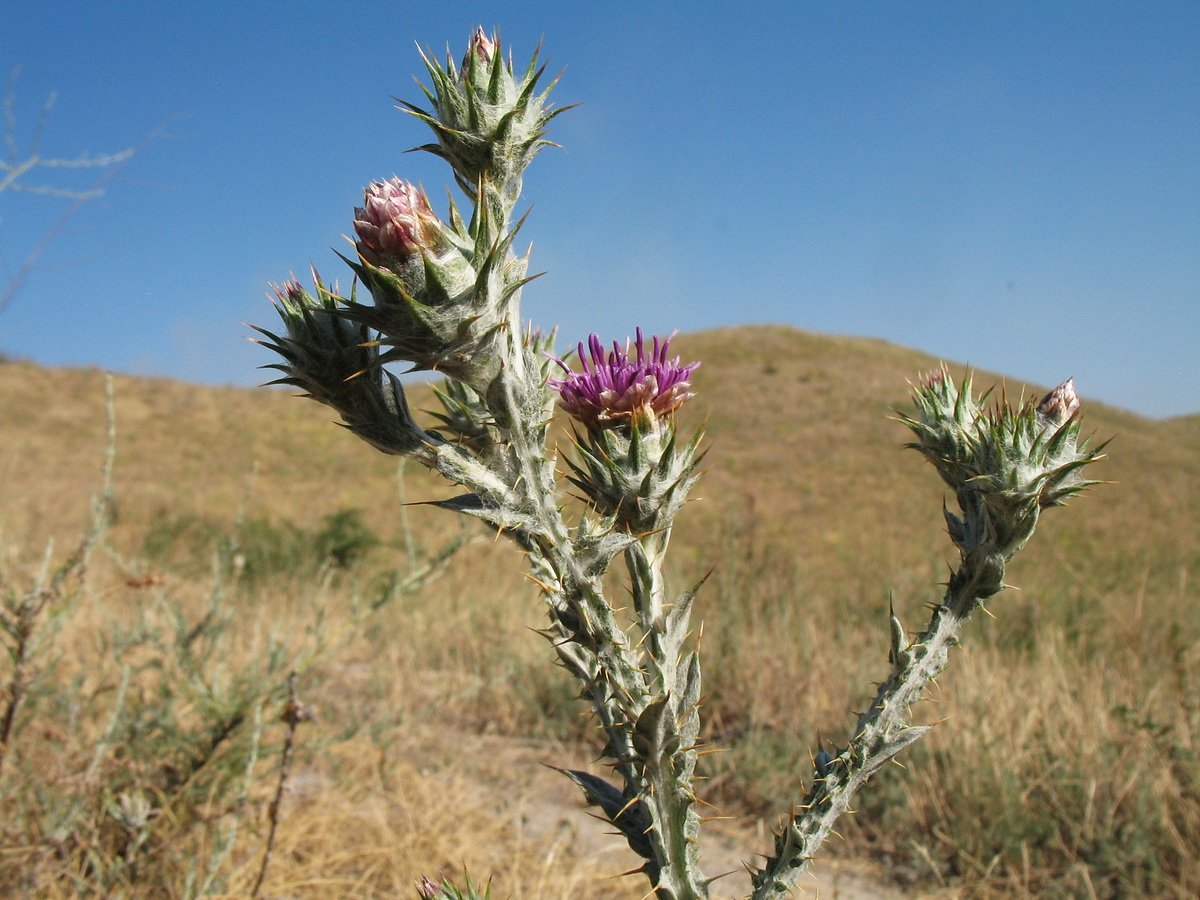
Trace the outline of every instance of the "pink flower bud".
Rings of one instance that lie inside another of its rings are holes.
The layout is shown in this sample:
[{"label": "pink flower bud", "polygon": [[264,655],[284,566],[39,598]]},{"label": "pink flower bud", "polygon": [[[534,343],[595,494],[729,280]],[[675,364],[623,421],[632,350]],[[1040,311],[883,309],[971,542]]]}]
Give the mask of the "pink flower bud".
[{"label": "pink flower bud", "polygon": [[280,284],[271,283],[270,286],[275,294],[282,303],[294,305],[301,304],[305,295],[305,291],[293,274],[289,280]]},{"label": "pink flower bud", "polygon": [[462,69],[467,70],[472,56],[476,57],[481,63],[486,64],[490,62],[500,41],[489,38],[482,26],[478,26],[469,43],[467,53],[464,59]]},{"label": "pink flower bud", "polygon": [[354,227],[362,245],[380,254],[406,259],[425,251],[435,251],[440,247],[442,224],[433,212],[424,193],[413,185],[394,177],[390,181],[374,182],[365,190],[364,206],[355,209]]},{"label": "pink flower bud", "polygon": [[1053,425],[1058,425],[1066,421],[1077,412],[1080,407],[1080,401],[1075,391],[1073,378],[1070,378],[1049,392],[1039,403],[1036,409],[1038,415]]}]

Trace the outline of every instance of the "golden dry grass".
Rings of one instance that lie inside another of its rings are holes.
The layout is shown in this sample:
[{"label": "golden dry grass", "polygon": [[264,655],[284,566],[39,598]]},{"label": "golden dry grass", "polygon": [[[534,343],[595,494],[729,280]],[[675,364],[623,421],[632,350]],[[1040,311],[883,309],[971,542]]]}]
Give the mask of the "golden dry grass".
[{"label": "golden dry grass", "polygon": [[[1117,436],[1094,476],[1115,480],[1049,516],[1008,577],[1022,589],[996,597],[922,717],[946,719],[900,769],[879,778],[832,853],[883,853],[897,872],[947,896],[1193,896],[1199,892],[1200,780],[1195,760],[1200,692],[1200,626],[1194,613],[1200,525],[1200,418],[1156,422],[1088,403],[1085,421],[1103,437]],[[713,762],[707,796],[730,812],[775,817],[796,797],[816,736],[837,742],[885,664],[888,596],[909,628],[917,629],[950,557],[940,518],[941,485],[916,454],[900,450],[907,432],[888,416],[906,406],[907,382],[936,361],[878,341],[815,336],[783,328],[739,328],[679,337],[675,346],[684,357],[704,360],[684,425],[708,424],[710,469],[679,525],[672,575],[681,586],[717,566],[701,596],[709,737],[733,749]],[[303,785],[289,801],[266,893],[281,897],[404,896],[420,873],[496,872],[497,896],[640,897],[640,883],[594,881],[595,867],[567,846],[513,824],[521,786],[511,772],[468,771],[443,736],[574,741],[588,734],[536,628],[542,613],[511,547],[487,541],[466,548],[440,582],[384,610],[323,656],[303,678],[303,691],[321,710],[321,723],[300,736]],[[121,376],[115,380],[118,428],[116,545],[140,573],[151,569],[138,555],[147,531],[166,517],[196,516],[231,527],[251,483],[249,514],[310,529],[331,511],[356,507],[386,542],[401,542],[404,514],[427,546],[452,529],[443,512],[399,501],[444,496],[445,488],[411,467],[400,484],[396,466],[332,424],[329,411],[278,392],[209,388]],[[105,445],[102,374],[0,363],[0,541],[11,567],[34,560],[50,534],[65,543],[79,533]],[[261,652],[263,633],[290,629],[301,643],[314,618],[312,580],[282,578],[236,589],[238,636],[227,648],[231,664]],[[93,588],[111,611],[146,602],[116,568],[95,572]],[[242,856],[233,860],[232,890],[245,891],[257,873],[263,813],[260,807]],[[1104,864],[1141,848],[1126,870],[1158,854],[1165,870],[1140,873],[1143,893],[1113,881]],[[72,660],[95,658],[98,621],[82,615],[61,639]],[[194,604],[207,587],[193,575],[164,570],[165,592]],[[339,630],[354,586],[345,581],[328,590],[325,630]],[[391,564],[386,546],[372,556],[360,577]],[[261,763],[260,793],[271,783],[270,760]]]}]

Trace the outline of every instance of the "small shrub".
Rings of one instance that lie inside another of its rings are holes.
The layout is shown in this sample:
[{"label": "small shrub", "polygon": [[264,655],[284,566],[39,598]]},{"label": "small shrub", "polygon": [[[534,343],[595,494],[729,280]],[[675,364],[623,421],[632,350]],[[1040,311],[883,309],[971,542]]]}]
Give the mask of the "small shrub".
[{"label": "small shrub", "polygon": [[347,509],[326,515],[316,529],[306,529],[290,522],[278,522],[253,516],[235,525],[225,525],[190,514],[161,514],[151,525],[142,541],[141,554],[151,565],[176,567],[187,574],[200,575],[211,569],[214,557],[239,578],[259,583],[281,576],[310,576],[325,569],[347,571],[361,564],[381,541],[364,521],[359,510]]}]

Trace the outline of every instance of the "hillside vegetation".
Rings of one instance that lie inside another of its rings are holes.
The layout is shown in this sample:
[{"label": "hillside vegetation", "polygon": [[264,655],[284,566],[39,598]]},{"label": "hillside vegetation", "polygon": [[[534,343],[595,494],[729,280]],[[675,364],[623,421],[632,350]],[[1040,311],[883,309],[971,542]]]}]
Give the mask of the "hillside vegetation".
[{"label": "hillside vegetation", "polygon": [[[833,576],[874,577],[874,588],[888,586],[943,545],[937,487],[917,455],[898,451],[909,433],[892,419],[907,406],[907,382],[939,362],[926,355],[880,341],[820,336],[780,327],[745,327],[681,336],[673,346],[685,357],[704,361],[694,380],[698,399],[683,410],[686,424],[706,426],[710,465],[697,502],[682,527],[690,546],[702,546],[734,520],[785,548],[820,582]],[[397,462],[372,452],[334,423],[331,411],[278,390],[203,387],[160,379],[115,376],[118,447],[115,479],[122,523],[134,527],[165,514],[228,517],[249,497],[254,514],[307,526],[339,508],[360,508],[383,530],[398,519]],[[1051,516],[1052,539],[1042,538],[1018,563],[1027,579],[1062,565],[1138,570],[1156,584],[1193,560],[1200,526],[1196,490],[1200,475],[1200,416],[1154,421],[1090,401],[1082,384],[1085,422],[1102,439],[1117,439],[1100,474],[1114,483],[1088,497],[1086,511]],[[105,444],[104,386],[101,372],[0,363],[1,435],[0,476],[8,539],[32,542],[80,521],[96,482]],[[447,490],[433,477],[412,470],[405,482],[412,499],[440,498]],[[1045,390],[976,371],[977,386],[997,385],[1012,395],[1039,395]],[[412,391],[414,407],[433,407],[427,388]],[[432,523],[446,517],[430,509],[420,517]],[[921,531],[910,526],[915,522],[934,525]]]},{"label": "hillside vegetation", "polygon": [[[1017,588],[992,598],[924,719],[949,719],[868,791],[834,853],[873,853],[915,888],[948,896],[1182,897],[1200,894],[1200,617],[1195,616],[1200,550],[1200,417],[1153,421],[1089,401],[1081,383],[1086,428],[1113,442],[1092,476],[1109,480],[1063,510],[1053,510],[1007,576]],[[951,557],[941,517],[942,483],[917,454],[901,448],[909,433],[893,416],[908,407],[908,382],[939,363],[926,355],[879,341],[820,336],[780,327],[743,327],[680,336],[671,346],[687,360],[702,359],[683,424],[707,429],[708,471],[678,525],[673,576],[681,588],[712,572],[697,604],[704,626],[707,738],[731,751],[713,757],[706,798],[729,813],[774,820],[800,793],[818,740],[841,742],[856,710],[886,669],[888,603],[912,632],[924,622]],[[229,580],[224,608],[308,640],[309,595],[322,594],[321,629],[382,591],[389,571],[458,533],[449,513],[408,502],[445,497],[449,489],[412,465],[404,469],[332,423],[329,410],[278,390],[199,387],[161,379],[114,378],[117,435],[111,553],[91,576],[112,617],[147,603],[146,576],[184,608],[201,608],[212,563],[240,523],[240,562],[260,577]],[[507,544],[483,540],[459,550],[447,574],[381,610],[342,643],[318,641],[304,687],[322,710],[323,750],[306,758],[329,786],[283,822],[271,891],[296,896],[379,896],[421,874],[394,848],[363,862],[345,847],[368,792],[416,791],[334,759],[392,758],[430,728],[573,742],[590,738],[541,638],[536,593],[521,577],[520,560]],[[107,438],[103,373],[0,363],[0,543],[9,573],[31,571],[52,536],[64,547],[78,538],[97,487]],[[495,835],[451,841],[445,817],[417,826],[443,829],[443,843],[419,848],[446,867],[495,865]],[[97,651],[99,615],[81,615],[57,639],[81,660]],[[295,546],[328,538],[355,550],[327,577],[329,559],[305,561]],[[223,861],[231,891],[254,880],[256,851]],[[1041,395],[1048,386],[1027,386],[977,371],[974,382],[1017,396]],[[230,665],[255,651],[248,624],[219,651]],[[532,884],[515,862],[497,877],[500,897]],[[373,839],[408,841],[401,823],[390,821]],[[577,887],[538,882],[543,895],[582,896]],[[412,406],[433,406],[428,387],[416,386]],[[317,869],[328,881],[324,895],[306,883]],[[452,755],[431,769],[454,773]],[[462,849],[491,840],[493,853]]]}]

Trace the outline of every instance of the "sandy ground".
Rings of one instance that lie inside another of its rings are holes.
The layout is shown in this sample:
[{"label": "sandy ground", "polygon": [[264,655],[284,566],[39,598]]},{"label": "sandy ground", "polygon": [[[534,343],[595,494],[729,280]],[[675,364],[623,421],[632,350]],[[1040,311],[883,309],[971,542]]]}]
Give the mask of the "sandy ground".
[{"label": "sandy ground", "polygon": [[[524,839],[544,846],[547,857],[585,854],[616,874],[637,867],[639,860],[605,822],[596,820],[584,806],[578,788],[547,765],[584,769],[599,774],[604,770],[587,759],[572,756],[569,749],[554,744],[485,736],[439,735],[429,731],[419,743],[430,758],[454,759],[456,772],[476,782],[492,799],[489,805]],[[709,877],[730,873],[711,884],[712,900],[735,900],[749,894],[749,877],[742,862],[771,846],[771,836],[766,827],[716,821],[706,824],[702,837],[702,867]],[[799,900],[916,900],[888,882],[882,873],[868,862],[831,859],[819,859],[800,880],[795,895]],[[522,779],[520,786],[512,784],[517,772]]]}]

